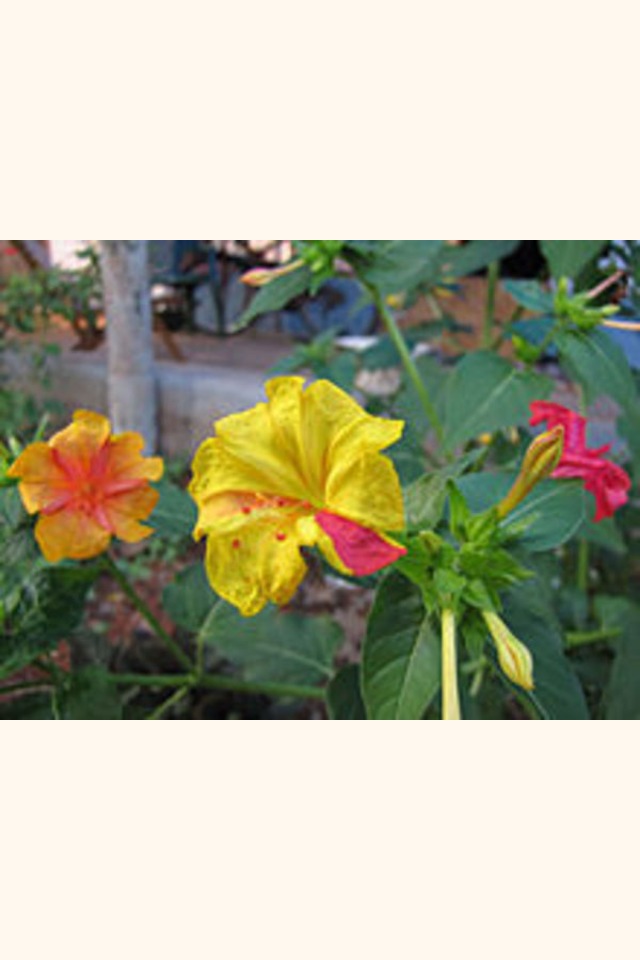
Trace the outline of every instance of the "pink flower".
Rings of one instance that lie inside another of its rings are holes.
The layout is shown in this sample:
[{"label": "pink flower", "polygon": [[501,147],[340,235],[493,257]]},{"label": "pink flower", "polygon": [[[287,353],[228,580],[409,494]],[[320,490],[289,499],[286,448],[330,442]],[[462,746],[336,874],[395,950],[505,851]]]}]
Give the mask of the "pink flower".
[{"label": "pink flower", "polygon": [[555,478],[583,478],[585,488],[594,495],[596,502],[596,513],[594,518],[596,522],[610,516],[627,502],[631,482],[626,472],[618,465],[602,456],[610,449],[610,445],[605,445],[599,448],[591,449],[586,446],[586,419],[575,412],[555,403],[543,401],[534,401],[530,406],[532,415],[530,421],[532,426],[545,422],[549,430],[558,425],[564,428],[564,443],[563,452],[557,467],[551,475]]}]

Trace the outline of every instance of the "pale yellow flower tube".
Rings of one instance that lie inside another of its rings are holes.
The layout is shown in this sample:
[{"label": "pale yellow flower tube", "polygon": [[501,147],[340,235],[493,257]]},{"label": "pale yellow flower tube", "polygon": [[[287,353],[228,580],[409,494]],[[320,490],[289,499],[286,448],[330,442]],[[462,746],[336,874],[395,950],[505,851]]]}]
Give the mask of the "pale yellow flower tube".
[{"label": "pale yellow flower tube", "polygon": [[442,612],[441,626],[442,634],[442,720],[461,720],[457,671],[456,632],[454,612],[445,608]]}]

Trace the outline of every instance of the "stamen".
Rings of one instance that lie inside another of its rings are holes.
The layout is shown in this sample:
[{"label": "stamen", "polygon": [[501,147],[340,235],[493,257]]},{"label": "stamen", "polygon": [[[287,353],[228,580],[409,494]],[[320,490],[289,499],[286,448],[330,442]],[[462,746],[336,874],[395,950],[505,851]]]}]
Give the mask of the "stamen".
[{"label": "stamen", "polygon": [[238,539],[234,539],[232,542],[232,548],[235,549],[239,549],[241,545],[241,541]]},{"label": "stamen", "polygon": [[287,535],[282,532],[277,532],[276,535],[276,540],[280,541],[281,542],[286,540],[286,536]]}]

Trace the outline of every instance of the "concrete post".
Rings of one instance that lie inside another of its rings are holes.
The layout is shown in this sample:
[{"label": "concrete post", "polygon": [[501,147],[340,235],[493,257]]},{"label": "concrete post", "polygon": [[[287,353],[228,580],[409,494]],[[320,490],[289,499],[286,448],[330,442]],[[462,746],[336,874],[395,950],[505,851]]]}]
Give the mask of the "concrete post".
[{"label": "concrete post", "polygon": [[99,247],[107,324],[108,384],[108,398],[109,414],[115,432],[135,430],[145,438],[147,454],[155,452],[157,445],[157,407],[152,334],[152,317],[149,288],[147,245],[146,240],[100,240]]}]

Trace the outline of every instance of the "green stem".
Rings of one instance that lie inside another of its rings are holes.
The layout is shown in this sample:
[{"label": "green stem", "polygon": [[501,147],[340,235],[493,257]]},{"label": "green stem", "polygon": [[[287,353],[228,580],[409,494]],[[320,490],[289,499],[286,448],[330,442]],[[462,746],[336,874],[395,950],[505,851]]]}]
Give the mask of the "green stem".
[{"label": "green stem", "polygon": [[205,637],[211,630],[211,625],[215,620],[219,608],[220,600],[218,599],[213,605],[208,613],[197,634],[195,639],[196,651],[195,668],[196,674],[200,679],[205,673]]},{"label": "green stem", "polygon": [[565,639],[566,646],[570,648],[611,639],[614,639],[620,635],[621,631],[619,628],[602,628],[602,629],[590,631],[580,631],[566,632]]},{"label": "green stem", "polygon": [[126,685],[136,685],[150,687],[199,687],[251,694],[261,694],[274,697],[286,697],[290,698],[324,700],[325,692],[323,688],[305,685],[270,682],[244,681],[236,678],[205,674],[199,677],[193,674],[137,674],[124,673],[107,675],[111,683]]},{"label": "green stem", "polygon": [[437,412],[410,352],[403,335],[392,312],[388,307],[383,298],[374,286],[366,285],[382,318],[388,334],[400,357],[406,373],[416,392],[423,408],[441,444],[444,444],[444,431]]},{"label": "green stem", "polygon": [[487,279],[487,292],[483,325],[482,332],[481,345],[485,350],[491,346],[495,313],[495,302],[497,285],[499,277],[499,261],[494,261],[488,266]]},{"label": "green stem", "polygon": [[186,685],[179,688],[170,696],[164,701],[151,713],[144,719],[148,720],[155,720],[162,719],[165,713],[173,706],[188,695],[190,688]]},{"label": "green stem", "polygon": [[196,656],[195,667],[197,676],[200,677],[204,675],[204,631],[200,630],[196,637]]},{"label": "green stem", "polygon": [[44,679],[42,680],[17,682],[0,686],[0,696],[13,693],[18,693],[41,690],[49,690],[52,685],[51,681]]},{"label": "green stem", "polygon": [[589,570],[589,543],[585,538],[581,538],[578,543],[577,569],[576,578],[577,586],[582,592],[586,594],[588,590]]},{"label": "green stem", "polygon": [[113,577],[138,612],[142,615],[158,638],[185,669],[191,670],[192,666],[190,659],[168,633],[164,629],[146,603],[139,595],[109,553],[103,555],[103,564],[105,568]]}]

